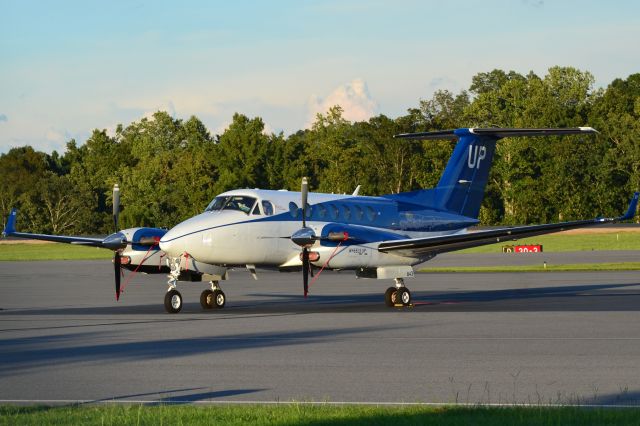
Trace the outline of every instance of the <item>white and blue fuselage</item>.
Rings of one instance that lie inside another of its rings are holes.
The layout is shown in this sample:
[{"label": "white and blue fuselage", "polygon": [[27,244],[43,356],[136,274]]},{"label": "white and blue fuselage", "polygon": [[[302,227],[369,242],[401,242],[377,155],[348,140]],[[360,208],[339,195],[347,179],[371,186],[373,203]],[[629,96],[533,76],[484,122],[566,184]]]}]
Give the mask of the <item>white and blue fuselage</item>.
[{"label": "white and blue fuselage", "polygon": [[[227,266],[254,265],[260,267],[278,267],[282,268],[300,266],[300,248],[289,237],[302,227],[301,193],[296,192],[250,189],[228,191],[216,197],[203,213],[180,223],[165,234],[160,241],[160,248],[171,257],[187,256],[195,261],[212,265]],[[326,267],[334,269],[352,269],[396,265],[413,265],[425,259],[378,252],[377,246],[381,241],[443,235],[462,232],[466,227],[475,224],[476,220],[445,212],[430,210],[420,206],[402,203],[390,198],[313,193],[309,193],[306,224],[317,236],[326,236],[331,232],[346,232],[350,238],[341,243],[330,241],[317,241],[311,249],[319,254],[319,258],[311,262],[316,266],[322,266],[331,257]]]}]

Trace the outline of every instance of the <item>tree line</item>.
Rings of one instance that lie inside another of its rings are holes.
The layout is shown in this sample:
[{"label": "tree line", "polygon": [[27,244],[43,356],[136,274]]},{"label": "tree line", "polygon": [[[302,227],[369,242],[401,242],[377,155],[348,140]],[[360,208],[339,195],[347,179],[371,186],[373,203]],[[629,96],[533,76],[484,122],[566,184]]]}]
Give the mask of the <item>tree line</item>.
[{"label": "tree line", "polygon": [[236,113],[229,127],[221,135],[212,135],[198,118],[176,119],[163,111],[116,129],[114,136],[96,128],[84,144],[68,141],[64,154],[39,152],[28,146],[14,148],[0,156],[0,212],[4,222],[12,206],[20,209],[19,229],[30,232],[84,234],[105,234],[112,231],[111,190],[116,182],[122,187],[120,226],[171,226],[201,211],[215,195],[233,188],[299,189],[301,177],[308,175],[312,191],[350,193],[360,184],[362,195],[379,195],[435,186],[454,147],[452,141],[412,141],[393,139],[393,134],[465,127],[561,127],[592,126],[600,132],[597,136],[585,136],[503,139],[499,143],[479,219],[486,225],[536,223],[621,214],[631,193],[640,187],[640,73],[616,80],[603,89],[593,89],[594,77],[588,72],[569,67],[551,67],[545,76],[495,70],[475,75],[468,90],[455,93],[441,89],[397,119],[379,115],[363,122],[348,122],[339,105],[318,116],[310,129],[300,130],[290,135],[266,133],[263,119]]}]

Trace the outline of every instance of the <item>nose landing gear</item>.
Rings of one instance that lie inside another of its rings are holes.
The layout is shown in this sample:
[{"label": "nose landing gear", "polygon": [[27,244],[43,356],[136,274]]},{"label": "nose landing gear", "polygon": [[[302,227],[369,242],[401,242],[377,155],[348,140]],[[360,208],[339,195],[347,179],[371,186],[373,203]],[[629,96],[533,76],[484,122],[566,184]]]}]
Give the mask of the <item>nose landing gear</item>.
[{"label": "nose landing gear", "polygon": [[170,289],[165,295],[164,302],[165,310],[169,313],[177,313],[181,311],[183,303],[182,302],[182,295],[175,289]]}]

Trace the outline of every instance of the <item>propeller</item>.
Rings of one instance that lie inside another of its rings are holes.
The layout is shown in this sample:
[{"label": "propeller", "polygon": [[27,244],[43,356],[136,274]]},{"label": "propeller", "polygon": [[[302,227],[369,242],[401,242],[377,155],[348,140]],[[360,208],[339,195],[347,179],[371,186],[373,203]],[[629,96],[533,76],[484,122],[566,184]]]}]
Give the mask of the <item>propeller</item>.
[{"label": "propeller", "polygon": [[308,180],[303,176],[301,185],[302,219],[302,228],[294,232],[289,238],[296,244],[302,248],[301,257],[303,273],[303,283],[304,297],[306,298],[308,293],[309,275],[313,276],[312,265],[310,261],[310,253],[309,249],[316,241],[323,240],[335,242],[339,242],[344,241],[350,238],[347,232],[330,232],[327,236],[323,237],[316,236],[312,228],[306,226],[306,220],[308,209]]},{"label": "propeller", "polygon": [[113,190],[113,215],[114,227],[114,231],[116,234],[119,230],[118,223],[120,203],[120,193],[118,184],[115,184]]},{"label": "propeller", "polygon": [[[118,184],[115,184],[113,190],[113,204],[114,238],[112,243],[117,244],[119,238],[119,245],[126,244],[126,238],[119,232],[118,225],[120,202],[120,194]],[[113,263],[114,263],[115,283],[116,300],[119,300],[121,280],[121,257],[118,249],[115,249]]]},{"label": "propeller", "polygon": [[302,222],[303,228],[306,228],[306,218],[307,210],[308,188],[308,182],[307,177],[303,177],[302,180],[301,187],[301,191],[302,213]]},{"label": "propeller", "polygon": [[115,250],[113,264],[114,262],[115,282],[115,286],[116,298],[117,302],[119,300],[121,281],[121,259],[120,255],[118,251],[116,251]]},{"label": "propeller", "polygon": [[[302,222],[303,230],[309,230],[308,235],[313,238],[315,236],[312,230],[306,227],[307,202],[308,198],[308,181],[307,177],[303,177],[301,184],[301,192],[302,214]],[[308,286],[310,265],[309,258],[309,252],[308,248],[310,245],[308,243],[302,246],[303,281],[303,287],[304,297],[306,298],[308,294]]]}]

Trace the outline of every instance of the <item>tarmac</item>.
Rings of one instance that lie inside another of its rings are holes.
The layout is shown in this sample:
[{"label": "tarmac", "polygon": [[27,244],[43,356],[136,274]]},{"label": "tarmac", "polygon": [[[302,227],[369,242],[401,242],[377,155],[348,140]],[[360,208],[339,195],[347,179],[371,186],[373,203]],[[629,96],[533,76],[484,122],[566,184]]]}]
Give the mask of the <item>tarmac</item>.
[{"label": "tarmac", "polygon": [[[180,283],[185,304],[181,314],[165,314],[163,300],[167,279],[162,275],[134,276],[118,303],[114,297],[112,264],[108,261],[51,261],[47,262],[0,262],[0,403],[147,402],[151,403],[308,402],[357,403],[561,404],[640,405],[640,271],[575,273],[428,273],[407,281],[416,305],[409,308],[385,308],[382,295],[391,281],[356,279],[353,273],[324,272],[311,288],[309,298],[303,299],[300,273],[258,272],[258,282],[245,270],[233,271],[224,286],[228,306],[221,310],[202,311],[198,298],[206,283]],[[557,256],[604,262],[635,260],[637,252],[584,252],[572,254],[510,255],[446,255],[428,263],[443,267],[448,262],[467,265],[541,261],[573,263]]]}]

